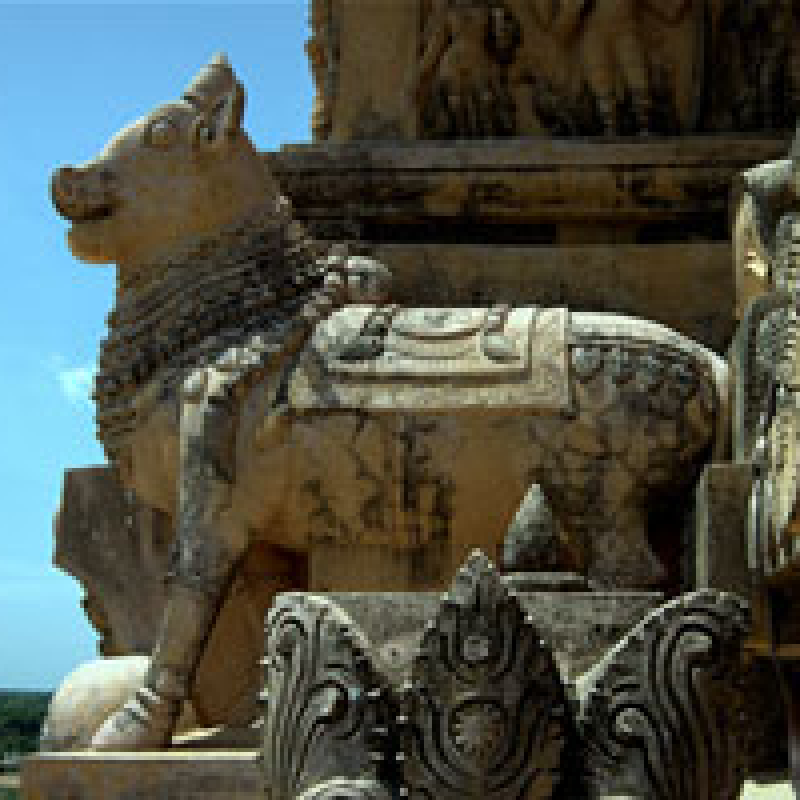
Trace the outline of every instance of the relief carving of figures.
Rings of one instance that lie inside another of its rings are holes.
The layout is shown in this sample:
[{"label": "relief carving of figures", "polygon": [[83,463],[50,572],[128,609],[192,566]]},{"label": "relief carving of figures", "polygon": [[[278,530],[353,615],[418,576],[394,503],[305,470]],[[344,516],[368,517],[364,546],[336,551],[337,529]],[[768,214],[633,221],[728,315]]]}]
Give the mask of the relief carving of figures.
[{"label": "relief carving of figures", "polygon": [[502,49],[512,34],[511,25],[502,6],[481,0],[434,0],[423,35],[423,51],[412,82],[414,100],[420,111],[422,129],[432,138],[497,136],[513,134],[513,114],[497,51],[493,44],[496,37]]},{"label": "relief carving of figures", "polygon": [[422,51],[413,82],[413,97],[420,114],[422,136],[435,138],[517,135],[569,135],[671,132],[695,128],[699,117],[699,98],[702,93],[706,27],[705,0],[673,0],[667,4],[646,0],[571,0],[562,3],[545,0],[432,0],[422,38]]},{"label": "relief carving of figures", "polygon": [[797,40],[798,26],[798,10],[792,0],[722,0],[717,11],[719,19],[714,51],[714,67],[712,77],[714,89],[707,128],[718,131],[753,131],[790,129],[800,108],[800,45]]},{"label": "relief carving of figures", "polygon": [[[519,56],[511,71],[513,84],[526,74],[534,87],[532,101],[552,134],[620,133],[669,132],[691,128],[696,124],[696,92],[702,84],[701,69],[704,37],[702,1],[680,0],[661,4],[648,0],[573,0],[557,3],[516,0],[524,31]],[[553,106],[562,108],[553,119]],[[656,107],[663,109],[658,116],[653,113]],[[564,103],[570,112],[564,115]]]},{"label": "relief carving of figures", "polygon": [[[336,0],[312,0],[311,11],[312,36],[307,48],[317,89],[312,125],[316,139],[328,138],[338,125],[343,131],[338,138],[401,138],[446,139],[514,136],[673,135],[692,131],[723,132],[787,130],[800,110],[800,7],[791,0],[410,0],[399,18],[410,22],[403,34],[382,23],[378,13]],[[372,42],[393,36],[391,53],[372,59],[386,79],[371,95],[352,71],[361,47],[348,30],[361,30],[366,13],[374,13]],[[363,107],[364,124],[335,123],[346,112],[334,110],[347,94],[349,105]],[[400,109],[408,126],[386,119],[385,106]],[[350,93],[336,88],[349,76]]]}]

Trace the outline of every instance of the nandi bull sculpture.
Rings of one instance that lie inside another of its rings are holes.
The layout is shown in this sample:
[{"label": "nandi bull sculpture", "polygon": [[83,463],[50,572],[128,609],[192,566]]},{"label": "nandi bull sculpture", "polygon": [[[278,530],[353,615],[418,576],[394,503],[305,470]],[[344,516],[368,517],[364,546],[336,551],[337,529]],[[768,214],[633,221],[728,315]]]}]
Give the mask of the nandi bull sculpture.
[{"label": "nandi bull sculpture", "polygon": [[311,588],[429,589],[442,587],[475,547],[497,554],[507,525],[531,485],[539,483],[572,549],[575,565],[600,585],[645,586],[661,581],[665,570],[647,541],[647,516],[653,499],[689,482],[720,439],[725,420],[726,367],[716,355],[659,325],[613,315],[529,308],[403,310],[380,304],[388,282],[388,271],[372,260],[319,250],[290,218],[290,208],[242,128],[245,92],[225,59],[217,57],[196,77],[179,102],[164,105],[118,134],[97,158],[79,167],[57,169],[51,182],[54,205],[72,224],[68,239],[73,255],[87,262],[118,264],[118,295],[101,354],[95,392],[100,437],[126,485],[175,520],[174,560],[160,635],[144,685],[93,737],[96,749],[145,749],[166,746],[232,577],[249,546],[265,540],[297,553],[340,546],[363,577],[358,585],[316,586],[312,569]]}]

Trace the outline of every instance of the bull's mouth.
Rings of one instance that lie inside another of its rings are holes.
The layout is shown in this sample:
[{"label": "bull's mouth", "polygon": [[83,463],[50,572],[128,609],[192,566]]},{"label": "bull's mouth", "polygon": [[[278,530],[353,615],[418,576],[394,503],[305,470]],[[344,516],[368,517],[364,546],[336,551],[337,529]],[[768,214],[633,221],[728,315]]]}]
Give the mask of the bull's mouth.
[{"label": "bull's mouth", "polygon": [[71,223],[78,224],[92,222],[97,222],[105,220],[109,218],[114,214],[115,208],[111,205],[105,205],[87,211],[79,215],[73,215],[70,219]]}]

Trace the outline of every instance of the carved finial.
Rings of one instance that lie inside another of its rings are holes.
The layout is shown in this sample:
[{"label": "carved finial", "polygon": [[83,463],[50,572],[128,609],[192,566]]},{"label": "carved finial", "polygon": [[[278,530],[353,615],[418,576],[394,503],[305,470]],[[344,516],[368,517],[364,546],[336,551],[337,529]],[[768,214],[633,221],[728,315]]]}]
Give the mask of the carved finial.
[{"label": "carved finial", "polygon": [[412,688],[403,695],[401,714],[407,721],[401,737],[406,758],[403,767],[404,784],[409,798],[435,797],[439,800],[549,798],[555,785],[566,737],[564,689],[550,649],[527,619],[515,595],[509,592],[488,557],[476,550],[461,569],[430,627],[426,630],[412,669]]}]

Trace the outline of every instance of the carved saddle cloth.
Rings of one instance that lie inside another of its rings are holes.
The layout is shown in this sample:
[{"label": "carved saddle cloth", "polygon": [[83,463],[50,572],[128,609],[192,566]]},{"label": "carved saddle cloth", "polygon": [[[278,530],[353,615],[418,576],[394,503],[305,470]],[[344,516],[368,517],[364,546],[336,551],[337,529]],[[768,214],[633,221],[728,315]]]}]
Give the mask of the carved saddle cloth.
[{"label": "carved saddle cloth", "polygon": [[339,408],[378,412],[412,411],[432,412],[483,407],[523,407],[555,412],[569,407],[567,340],[569,317],[567,309],[507,308],[436,308],[400,309],[396,307],[349,306],[320,324],[298,367],[294,370],[290,387],[290,404],[297,412]]}]

